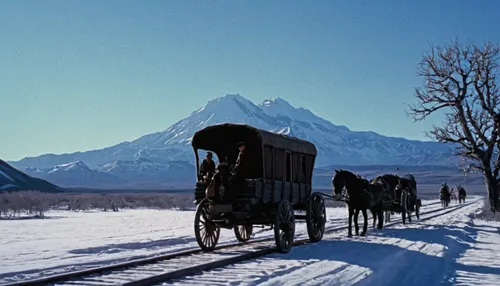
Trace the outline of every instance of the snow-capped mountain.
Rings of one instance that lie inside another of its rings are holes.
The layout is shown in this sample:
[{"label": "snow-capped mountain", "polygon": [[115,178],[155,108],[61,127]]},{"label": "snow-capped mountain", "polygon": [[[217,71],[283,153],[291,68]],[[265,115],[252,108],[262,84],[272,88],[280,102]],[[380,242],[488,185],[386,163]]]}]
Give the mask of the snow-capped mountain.
[{"label": "snow-capped mountain", "polygon": [[142,158],[161,163],[176,161],[194,162],[190,141],[194,132],[209,125],[225,122],[244,123],[260,128],[309,140],[316,144],[318,151],[317,165],[343,164],[360,165],[378,164],[429,165],[444,165],[449,164],[450,153],[448,147],[441,143],[416,141],[383,136],[373,132],[362,132],[352,131],[344,126],[338,126],[315,115],[309,110],[302,108],[295,108],[283,99],[266,100],[258,106],[240,95],[226,95],[210,101],[200,108],[161,132],[145,135],[131,142],[124,142],[104,149],[58,155],[48,154],[35,157],[28,157],[16,162],[11,162],[17,166],[28,166],[40,168],[48,168],[53,166],[81,160],[94,169],[115,161],[132,161]]},{"label": "snow-capped mountain", "polygon": [[114,175],[123,179],[130,178],[133,182],[143,186],[151,186],[151,184],[155,184],[159,186],[173,185],[178,186],[189,181],[191,186],[191,182],[195,177],[195,167],[190,163],[182,161],[172,161],[168,163],[160,163],[145,159],[139,159],[134,161],[118,161],[106,164],[98,169],[101,172]]},{"label": "snow-capped mountain", "polygon": [[[210,101],[163,131],[145,135],[131,142],[124,142],[103,149],[59,155],[51,154],[25,158],[12,164],[17,167],[47,169],[60,165],[52,173],[68,172],[74,168],[80,172],[94,175],[82,175],[84,181],[91,182],[98,173],[109,175],[105,180],[114,185],[113,180],[126,178],[133,181],[156,180],[163,177],[164,172],[179,174],[170,169],[176,164],[187,163],[190,167],[182,165],[181,169],[193,169],[194,157],[190,143],[193,135],[196,131],[210,125],[226,122],[247,124],[259,128],[308,140],[316,145],[318,152],[316,163],[317,167],[335,164],[354,165],[449,165],[452,157],[448,147],[441,143],[416,141],[399,138],[388,137],[372,132],[363,132],[351,131],[347,127],[335,125],[304,108],[296,108],[281,98],[266,100],[257,105],[240,95],[229,94]],[[86,169],[79,165],[70,167],[63,164],[84,161]],[[55,180],[56,176],[46,172],[47,179],[51,176]],[[57,174],[58,180],[63,180],[64,176]],[[191,180],[193,175],[187,175]]]},{"label": "snow-capped mountain", "polygon": [[[41,179],[32,177],[14,168],[5,162],[0,159],[0,192],[5,191],[32,190],[37,190],[45,192],[64,192],[65,190],[53,184]],[[33,172],[37,171],[33,168]]]},{"label": "snow-capped mountain", "polygon": [[66,164],[56,165],[55,167],[47,169],[43,174],[42,178],[62,186],[69,187],[78,187],[107,186],[113,186],[124,182],[123,180],[113,175],[97,171],[90,168],[83,162],[78,160],[79,161],[71,162]]}]

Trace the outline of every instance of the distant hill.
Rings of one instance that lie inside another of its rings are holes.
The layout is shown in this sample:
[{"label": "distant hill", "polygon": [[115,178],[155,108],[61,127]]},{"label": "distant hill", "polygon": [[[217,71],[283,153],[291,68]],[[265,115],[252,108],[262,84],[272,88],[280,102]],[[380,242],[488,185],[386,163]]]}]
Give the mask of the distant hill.
[{"label": "distant hill", "polygon": [[37,190],[43,192],[62,192],[66,191],[65,189],[55,185],[45,180],[39,178],[35,178],[28,175],[16,169],[8,164],[4,161],[0,159],[0,192],[5,191],[33,190]]},{"label": "distant hill", "polygon": [[70,188],[133,189],[169,189],[181,187],[192,187],[195,176],[195,167],[191,164],[181,161],[172,161],[168,163],[160,163],[151,161],[147,159],[139,159],[132,161],[117,161],[108,163],[97,169],[92,169],[86,165],[84,161],[77,161],[59,165],[48,168],[38,168],[23,166],[20,167],[21,170],[34,177],[46,180],[61,186]]}]

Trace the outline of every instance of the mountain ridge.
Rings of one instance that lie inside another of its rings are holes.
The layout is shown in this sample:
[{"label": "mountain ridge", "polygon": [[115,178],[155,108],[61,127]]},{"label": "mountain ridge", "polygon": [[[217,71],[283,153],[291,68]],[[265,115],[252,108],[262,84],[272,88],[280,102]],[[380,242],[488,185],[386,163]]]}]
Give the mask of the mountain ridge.
[{"label": "mountain ridge", "polygon": [[[0,159],[0,192],[5,191],[37,190],[44,192],[63,192],[67,191],[67,190],[40,178],[33,177],[15,168],[6,162]],[[36,172],[35,170],[32,171]]]},{"label": "mountain ridge", "polygon": [[[179,170],[194,170],[194,157],[190,142],[194,132],[207,126],[225,122],[247,124],[258,128],[307,140],[314,143],[318,151],[316,166],[342,165],[451,165],[453,158],[447,145],[442,143],[384,136],[372,131],[352,131],[346,126],[334,124],[316,115],[308,109],[302,107],[296,108],[282,98],[267,99],[257,104],[238,94],[228,94],[211,100],[162,131],[146,134],[131,141],[126,141],[101,149],[61,154],[45,154],[38,156],[24,158],[18,161],[10,162],[13,166],[27,170],[31,168],[47,169],[73,162],[84,162],[88,169],[99,172],[92,175],[100,185],[112,184],[122,184],[126,181],[145,181],[146,174],[139,170],[148,164],[155,165],[165,173],[177,162],[185,162]],[[110,166],[119,161],[131,161],[137,170],[132,172],[123,166],[108,170],[101,169],[106,165]],[[161,174],[150,177],[160,181]],[[81,175],[75,175],[75,180],[83,180]],[[142,161],[140,165],[137,160],[148,160],[151,162]],[[92,180],[89,173],[87,180]],[[56,183],[62,179],[54,179]],[[84,184],[87,188],[90,182]],[[161,173],[167,177],[171,176]]]},{"label": "mountain ridge", "polygon": [[[166,163],[173,160],[189,161],[193,162],[190,147],[190,139],[195,131],[212,124],[225,122],[249,124],[255,127],[293,136],[311,141],[317,145],[319,150],[336,149],[337,153],[343,149],[351,147],[344,161],[332,157],[333,162],[319,159],[320,164],[351,163],[355,165],[378,164],[387,158],[375,158],[368,160],[357,154],[362,141],[373,141],[369,144],[378,144],[381,148],[378,152],[388,156],[393,161],[386,164],[397,163],[416,165],[425,164],[447,164],[442,162],[443,156],[451,156],[444,144],[430,141],[423,141],[384,136],[372,131],[352,131],[345,126],[336,125],[316,115],[304,107],[296,108],[281,98],[266,100],[257,105],[240,95],[228,94],[209,101],[204,105],[162,131],[143,135],[134,140],[121,142],[112,146],[89,151],[58,154],[43,154],[39,156],[26,157],[20,160],[8,162],[17,166],[24,165],[45,168],[80,160],[85,161],[92,169],[113,161],[143,158]],[[413,157],[407,158],[409,154],[389,154],[392,147],[398,147],[404,151],[416,146],[422,150],[415,150]],[[429,154],[436,161],[421,157]],[[315,132],[308,132],[310,128],[316,128]],[[387,143],[394,146],[383,146]],[[331,145],[336,145],[334,149]]]}]

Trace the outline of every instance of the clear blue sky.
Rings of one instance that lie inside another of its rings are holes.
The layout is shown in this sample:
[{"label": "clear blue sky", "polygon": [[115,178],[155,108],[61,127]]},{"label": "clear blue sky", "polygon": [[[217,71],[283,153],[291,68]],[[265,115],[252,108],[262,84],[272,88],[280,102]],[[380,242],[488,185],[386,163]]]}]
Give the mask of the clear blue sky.
[{"label": "clear blue sky", "polygon": [[429,43],[444,44],[456,37],[481,43],[486,40],[500,41],[500,1],[409,1],[242,1],[150,1],[96,0],[64,1],[12,0],[0,2],[0,159],[11,160],[46,153],[64,153],[105,147],[149,133],[163,130],[209,100],[227,93],[238,93],[257,103],[266,98],[282,97],[293,105],[305,107],[333,123],[345,125],[354,130],[372,130],[385,135],[425,140],[423,131],[434,123],[415,124],[405,115],[403,102],[412,100],[414,87],[423,83],[416,75],[416,66]]}]

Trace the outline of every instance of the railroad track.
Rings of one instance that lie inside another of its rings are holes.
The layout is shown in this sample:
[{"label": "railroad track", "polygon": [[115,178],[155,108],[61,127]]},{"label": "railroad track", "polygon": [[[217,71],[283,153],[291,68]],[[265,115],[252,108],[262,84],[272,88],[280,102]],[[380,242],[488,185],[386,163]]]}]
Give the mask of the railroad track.
[{"label": "railroad track", "polygon": [[[196,249],[132,261],[100,267],[71,272],[35,279],[6,284],[5,286],[60,285],[120,285],[129,286],[154,284],[198,273],[204,271],[222,267],[239,262],[259,257],[276,252],[273,236],[242,243],[222,245],[211,252],[204,252],[200,249]],[[421,217],[419,221],[426,220],[455,211],[476,202],[472,201],[465,204],[452,206],[446,209],[438,208],[420,213]],[[325,229],[325,233],[331,233],[346,230],[348,225],[344,224],[343,226],[330,226]],[[294,242],[294,246],[306,244],[310,240],[297,236]],[[384,225],[389,226],[401,223],[401,218]],[[426,204],[426,208],[430,206],[440,204],[440,202]],[[422,218],[422,215],[427,215],[437,213],[433,216]]]}]

